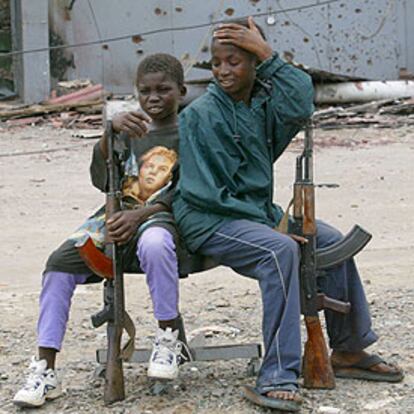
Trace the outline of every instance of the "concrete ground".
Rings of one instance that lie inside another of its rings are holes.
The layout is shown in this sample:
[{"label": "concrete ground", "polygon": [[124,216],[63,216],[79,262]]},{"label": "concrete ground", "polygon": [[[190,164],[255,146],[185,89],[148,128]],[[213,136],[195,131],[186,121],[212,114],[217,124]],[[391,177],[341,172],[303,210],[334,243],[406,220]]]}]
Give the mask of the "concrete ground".
[{"label": "concrete ground", "polygon": [[[414,283],[411,273],[414,267],[414,229],[411,222],[414,212],[414,132],[413,128],[316,131],[315,160],[315,182],[339,184],[336,188],[317,188],[317,215],[345,232],[356,222],[373,233],[373,239],[357,259],[371,307],[374,325],[381,338],[374,350],[388,359],[401,365],[407,372],[405,382],[396,385],[339,380],[334,391],[303,391],[305,402],[302,413],[324,412],[322,407],[338,408],[341,413],[412,413],[414,405]],[[2,222],[1,241],[2,263],[0,270],[0,414],[17,412],[10,402],[22,381],[30,357],[36,350],[37,299],[39,294],[41,273],[48,254],[76,228],[83,220],[103,203],[104,197],[89,183],[88,166],[94,140],[83,140],[71,137],[70,131],[44,127],[4,128],[0,127],[0,215]],[[101,308],[101,285],[80,287],[75,297],[64,348],[58,358],[59,374],[63,379],[67,395],[43,407],[45,413],[222,413],[252,413],[267,412],[251,405],[240,397],[240,384],[254,382],[245,376],[245,361],[188,364],[182,368],[180,377],[163,397],[150,395],[144,366],[125,365],[127,399],[111,408],[105,408],[102,401],[103,383],[93,378],[95,348],[105,345],[105,332],[103,328],[95,330],[90,326],[90,315]],[[261,304],[256,284],[225,269],[219,268],[190,278],[181,282],[181,306],[188,332],[201,327],[217,325],[223,328],[222,333],[213,335],[212,343],[260,341]],[[148,345],[155,328],[151,306],[144,277],[126,276],[127,306],[137,326],[138,345]],[[285,207],[291,195],[294,172],[294,159],[302,146],[296,141],[276,165],[277,200]],[[22,155],[18,153],[31,151],[35,154]]]}]

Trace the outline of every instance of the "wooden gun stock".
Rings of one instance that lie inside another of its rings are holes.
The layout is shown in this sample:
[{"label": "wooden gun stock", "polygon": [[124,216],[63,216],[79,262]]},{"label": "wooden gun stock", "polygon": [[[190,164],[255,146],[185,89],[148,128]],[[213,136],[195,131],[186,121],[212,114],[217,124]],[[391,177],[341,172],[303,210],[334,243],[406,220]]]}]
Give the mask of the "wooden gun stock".
[{"label": "wooden gun stock", "polygon": [[305,316],[305,321],[307,332],[307,340],[305,344],[302,369],[304,380],[304,386],[308,388],[329,389],[335,388],[335,379],[333,370],[330,361],[320,321],[318,315],[313,316]]},{"label": "wooden gun stock", "polygon": [[[105,376],[104,399],[104,403],[108,405],[125,399],[125,393],[123,369],[123,365],[121,355],[121,342],[123,327],[116,323],[112,322],[108,322],[107,326],[108,348],[108,357],[106,367]],[[114,283],[111,280],[110,283]]]}]

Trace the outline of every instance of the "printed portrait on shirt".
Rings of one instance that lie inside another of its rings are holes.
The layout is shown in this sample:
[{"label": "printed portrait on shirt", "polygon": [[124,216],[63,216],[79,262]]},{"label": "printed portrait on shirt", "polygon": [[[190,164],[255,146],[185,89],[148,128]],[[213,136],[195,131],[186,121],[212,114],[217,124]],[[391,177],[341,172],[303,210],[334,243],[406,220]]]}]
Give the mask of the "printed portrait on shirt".
[{"label": "printed portrait on shirt", "polygon": [[[158,197],[168,190],[171,184],[173,169],[177,161],[177,153],[173,150],[161,146],[157,146],[152,148],[142,155],[137,162],[133,152],[125,164],[124,178],[122,186],[122,192],[123,208],[130,209],[136,209],[156,201]],[[103,206],[100,210],[82,224],[69,238],[75,241],[75,246],[79,247],[85,244],[90,237],[96,247],[103,250],[105,243],[105,209]]]},{"label": "printed portrait on shirt", "polygon": [[172,172],[177,160],[177,153],[174,151],[161,146],[155,146],[140,157],[138,163],[134,159],[129,159],[127,163],[125,172],[126,178],[123,183],[122,190],[123,198],[130,201],[135,200],[139,205],[143,205],[153,199],[170,185],[172,177]]}]

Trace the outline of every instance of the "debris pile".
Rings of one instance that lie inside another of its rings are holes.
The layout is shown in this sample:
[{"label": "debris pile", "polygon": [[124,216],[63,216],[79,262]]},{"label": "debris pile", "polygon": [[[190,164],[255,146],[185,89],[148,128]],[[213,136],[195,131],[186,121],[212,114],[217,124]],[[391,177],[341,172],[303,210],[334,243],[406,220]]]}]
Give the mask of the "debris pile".
[{"label": "debris pile", "polygon": [[314,115],[315,123],[317,127],[324,129],[353,128],[362,128],[370,126],[378,128],[394,128],[411,125],[414,125],[414,97],[396,99],[387,99],[369,102],[369,103],[344,107],[340,106],[336,106],[316,111]]},{"label": "debris pile", "polygon": [[[0,126],[12,127],[30,125],[48,124],[56,128],[75,129],[102,129],[103,121],[102,110],[108,95],[100,84],[93,85],[86,79],[58,83],[58,90],[61,96],[57,96],[54,90],[51,98],[41,104],[29,105],[13,105],[5,103],[0,103]],[[345,104],[337,105],[315,111],[314,118],[316,127],[324,129],[353,128],[362,128],[370,126],[378,128],[396,128],[404,126],[414,125],[414,95],[401,98],[388,98],[355,105]],[[136,109],[137,102],[128,100],[131,97],[122,97],[121,100],[111,100],[114,104],[108,119],[116,112]],[[207,84],[206,79],[195,83],[189,82],[189,99],[187,99],[186,104],[204,92]]]},{"label": "debris pile", "polygon": [[73,92],[66,93],[60,97],[53,96],[48,100],[40,104],[28,105],[18,105],[2,104],[0,108],[0,121],[5,122],[5,126],[9,127],[31,125],[36,125],[48,123],[57,128],[84,128],[93,129],[102,127],[102,108],[107,95],[101,84],[89,85]]}]

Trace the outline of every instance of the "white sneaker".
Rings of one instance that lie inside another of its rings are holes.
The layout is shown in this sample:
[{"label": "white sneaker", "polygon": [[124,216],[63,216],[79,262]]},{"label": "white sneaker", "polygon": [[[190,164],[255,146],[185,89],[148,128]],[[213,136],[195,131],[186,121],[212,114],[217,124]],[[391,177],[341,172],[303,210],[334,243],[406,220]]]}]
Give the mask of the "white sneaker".
[{"label": "white sneaker", "polygon": [[23,388],[16,393],[13,399],[14,404],[21,407],[39,407],[44,404],[46,400],[58,398],[62,393],[61,385],[57,378],[53,369],[46,369],[47,365],[46,360],[38,360],[33,356],[29,367],[30,373]]},{"label": "white sneaker", "polygon": [[147,375],[152,378],[171,380],[177,378],[179,365],[182,355],[182,349],[183,345],[181,341],[178,340],[178,330],[173,332],[171,328],[167,328],[165,331],[159,328],[158,328],[156,337],[153,346],[153,348],[149,363]]}]

